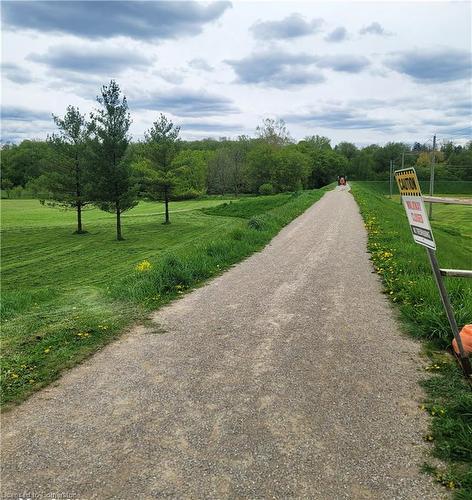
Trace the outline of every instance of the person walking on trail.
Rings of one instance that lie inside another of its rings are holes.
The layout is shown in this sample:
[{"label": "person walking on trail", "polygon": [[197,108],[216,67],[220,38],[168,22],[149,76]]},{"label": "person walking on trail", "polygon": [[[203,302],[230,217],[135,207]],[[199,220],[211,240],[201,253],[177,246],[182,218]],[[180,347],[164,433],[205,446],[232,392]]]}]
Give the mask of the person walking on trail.
[{"label": "person walking on trail", "polygon": [[349,191],[350,189],[350,187],[347,183],[347,177],[344,175],[339,175],[337,181],[338,185],[336,188],[336,190],[341,191]]}]

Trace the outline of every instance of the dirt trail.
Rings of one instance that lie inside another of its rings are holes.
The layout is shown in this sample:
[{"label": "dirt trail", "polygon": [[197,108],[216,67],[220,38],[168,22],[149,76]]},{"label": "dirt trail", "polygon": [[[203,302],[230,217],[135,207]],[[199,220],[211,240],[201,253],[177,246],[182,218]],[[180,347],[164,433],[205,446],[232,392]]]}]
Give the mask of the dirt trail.
[{"label": "dirt trail", "polygon": [[54,493],[61,498],[202,498],[427,499],[440,498],[443,492],[419,471],[426,445],[421,438],[426,429],[426,416],[418,409],[420,369],[417,343],[401,335],[366,252],[366,234],[355,201],[347,191],[332,191],[292,223],[262,251],[154,315],[155,329],[133,331],[65,375],[55,387],[47,388],[4,416],[2,438],[2,498],[17,497],[25,493],[42,499]]}]

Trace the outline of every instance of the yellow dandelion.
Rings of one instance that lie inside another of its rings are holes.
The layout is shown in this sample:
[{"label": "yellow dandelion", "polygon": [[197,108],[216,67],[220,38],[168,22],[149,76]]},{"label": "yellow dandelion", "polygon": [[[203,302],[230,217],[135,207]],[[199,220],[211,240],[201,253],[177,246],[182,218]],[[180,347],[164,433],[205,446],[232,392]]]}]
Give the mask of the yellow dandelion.
[{"label": "yellow dandelion", "polygon": [[145,259],[136,266],[136,270],[139,272],[145,272],[151,270],[152,266],[150,262],[149,261]]}]

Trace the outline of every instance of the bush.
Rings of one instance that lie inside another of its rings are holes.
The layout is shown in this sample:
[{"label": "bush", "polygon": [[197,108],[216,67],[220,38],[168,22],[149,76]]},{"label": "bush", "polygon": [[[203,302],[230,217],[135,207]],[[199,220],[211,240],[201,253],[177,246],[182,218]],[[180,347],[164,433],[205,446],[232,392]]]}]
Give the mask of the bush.
[{"label": "bush", "polygon": [[248,226],[252,229],[259,231],[263,231],[264,230],[266,226],[266,222],[260,217],[252,217],[248,222]]},{"label": "bush", "polygon": [[204,190],[200,191],[195,189],[187,189],[187,190],[175,193],[172,193],[172,194],[170,198],[172,201],[180,201],[194,199],[201,197],[204,193]]},{"label": "bush", "polygon": [[273,185],[270,183],[263,183],[259,188],[259,193],[262,195],[269,195],[273,194],[274,190]]}]

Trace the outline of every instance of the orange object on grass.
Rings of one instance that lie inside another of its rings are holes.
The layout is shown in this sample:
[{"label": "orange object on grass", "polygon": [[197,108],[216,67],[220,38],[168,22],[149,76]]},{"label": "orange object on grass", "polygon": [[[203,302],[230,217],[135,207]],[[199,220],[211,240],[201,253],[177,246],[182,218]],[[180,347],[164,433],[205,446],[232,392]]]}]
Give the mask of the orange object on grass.
[{"label": "orange object on grass", "polygon": [[[464,350],[469,353],[472,353],[472,324],[468,324],[463,327],[459,334],[463,345]],[[456,340],[454,339],[452,343],[455,352],[459,354],[459,351]]]}]

